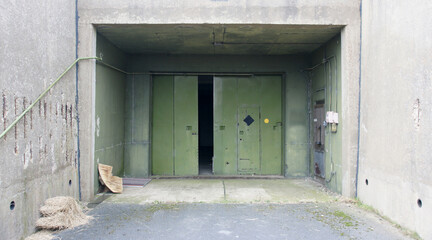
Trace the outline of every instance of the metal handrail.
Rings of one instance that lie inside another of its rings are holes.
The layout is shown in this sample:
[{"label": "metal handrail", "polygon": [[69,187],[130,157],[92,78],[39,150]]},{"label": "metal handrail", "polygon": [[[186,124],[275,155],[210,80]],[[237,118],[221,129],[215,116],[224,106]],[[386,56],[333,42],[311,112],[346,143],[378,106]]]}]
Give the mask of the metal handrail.
[{"label": "metal handrail", "polygon": [[27,112],[28,112],[35,106],[37,102],[39,102],[44,95],[62,78],[75,64],[82,60],[88,60],[92,59],[101,60],[101,58],[95,57],[81,57],[83,58],[78,58],[61,74],[45,91],[41,93],[37,99],[15,119],[15,121],[10,124],[0,135],[0,139],[6,135],[24,116]]}]

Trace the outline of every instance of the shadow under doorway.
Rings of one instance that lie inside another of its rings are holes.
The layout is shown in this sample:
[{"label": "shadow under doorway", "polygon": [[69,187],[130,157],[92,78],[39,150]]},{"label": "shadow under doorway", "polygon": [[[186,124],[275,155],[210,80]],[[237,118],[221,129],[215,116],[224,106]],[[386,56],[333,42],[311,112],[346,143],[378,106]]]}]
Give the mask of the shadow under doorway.
[{"label": "shadow under doorway", "polygon": [[213,175],[213,170],[212,168],[213,164],[213,146],[214,142],[213,137],[213,76],[209,75],[202,75],[198,77],[198,109],[199,147],[199,175]]}]

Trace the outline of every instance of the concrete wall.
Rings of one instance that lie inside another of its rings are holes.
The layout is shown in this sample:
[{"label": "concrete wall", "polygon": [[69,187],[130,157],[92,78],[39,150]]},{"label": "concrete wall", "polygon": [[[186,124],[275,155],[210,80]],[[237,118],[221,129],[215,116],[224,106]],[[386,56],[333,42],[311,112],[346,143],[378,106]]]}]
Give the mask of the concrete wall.
[{"label": "concrete wall", "polygon": [[[429,144],[432,140],[432,63],[431,59],[432,41],[430,34],[432,27],[432,3],[428,1],[397,1],[391,0],[377,1],[363,0],[362,42],[362,63],[360,148],[358,194],[361,201],[376,208],[379,212],[398,223],[415,231],[424,239],[432,239],[432,186],[431,161],[432,149]],[[417,205],[418,199],[422,200],[422,208]]]},{"label": "concrete wall", "polygon": [[[308,71],[311,82],[310,89],[310,108],[313,112],[314,102],[320,100],[325,100],[325,111],[336,111],[341,117],[344,103],[340,100],[342,95],[340,90],[342,86],[341,77],[341,45],[340,36],[337,36],[311,54],[311,62],[310,66],[317,66],[314,70]],[[332,134],[330,124],[325,128],[325,168],[324,166],[326,185],[332,190],[336,192],[341,193],[343,185],[351,183],[342,181],[343,171],[343,165],[348,163],[342,161],[342,139],[344,122],[341,120],[337,126],[337,132]],[[314,146],[312,143],[310,165],[311,174],[314,174]],[[313,122],[311,122],[311,141],[313,141]],[[329,59],[325,64],[321,64],[324,59]],[[319,91],[323,89],[325,91]]]},{"label": "concrete wall", "polygon": [[[359,0],[351,1],[340,0],[322,1],[318,2],[313,0],[299,1],[287,1],[283,0],[269,1],[200,1],[190,0],[184,1],[172,0],[168,1],[134,2],[123,0],[111,0],[102,2],[92,1],[79,1],[79,29],[80,35],[79,56],[86,56],[95,54],[95,29],[93,24],[149,24],[168,23],[172,24],[185,23],[252,24],[279,24],[344,25],[341,35],[341,73],[342,77],[341,96],[344,103],[341,119],[344,121],[342,139],[342,158],[347,163],[342,166],[342,181],[348,183],[342,187],[342,193],[347,196],[354,196],[355,188],[357,145],[357,122],[359,62],[359,35],[360,31]],[[81,116],[81,124],[87,128],[81,132],[81,155],[86,163],[81,169],[83,178],[83,193],[86,200],[92,198],[91,186],[87,185],[93,177],[93,134],[95,126],[92,115],[94,108],[92,100],[94,98],[94,63],[83,63],[80,68],[79,77],[83,82],[80,86],[80,98],[82,102],[79,111],[89,116]],[[93,79],[89,82],[83,79]],[[295,89],[299,86],[291,86]]]},{"label": "concrete wall", "polygon": [[[113,167],[112,175],[119,176],[123,176],[124,172],[124,147],[125,125],[125,96],[126,74],[120,72],[101,64],[97,64],[96,69],[95,115],[95,120],[96,126],[94,134],[95,138],[94,162],[95,166],[94,183],[95,191],[97,191],[99,185],[97,167],[98,163],[108,164]],[[97,41],[97,56],[102,57],[104,62],[124,69],[126,65],[126,55],[124,54],[103,37],[98,34]]]},{"label": "concrete wall", "polygon": [[[78,198],[77,154],[76,89],[75,67],[73,68],[5,137],[0,140],[0,239],[20,239],[34,232],[35,221],[39,216],[39,208],[47,198],[62,195]],[[63,0],[39,1],[35,2],[27,1],[5,0],[0,8],[0,125],[1,132],[27,107],[74,61],[76,52],[75,1]],[[11,201],[15,201],[15,208],[11,211],[10,206]]]}]

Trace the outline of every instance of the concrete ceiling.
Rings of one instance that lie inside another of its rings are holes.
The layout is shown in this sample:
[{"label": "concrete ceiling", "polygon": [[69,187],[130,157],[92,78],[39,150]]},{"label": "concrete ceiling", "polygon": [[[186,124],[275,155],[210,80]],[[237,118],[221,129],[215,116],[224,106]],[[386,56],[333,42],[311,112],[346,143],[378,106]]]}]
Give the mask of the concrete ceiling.
[{"label": "concrete ceiling", "polygon": [[289,54],[308,53],[314,51],[341,31],[342,26],[292,25],[261,25],[257,24],[243,25],[201,24],[183,24],[179,25],[161,24],[156,25],[96,25],[97,31],[124,52],[132,54],[202,54],[235,55],[282,55]]}]

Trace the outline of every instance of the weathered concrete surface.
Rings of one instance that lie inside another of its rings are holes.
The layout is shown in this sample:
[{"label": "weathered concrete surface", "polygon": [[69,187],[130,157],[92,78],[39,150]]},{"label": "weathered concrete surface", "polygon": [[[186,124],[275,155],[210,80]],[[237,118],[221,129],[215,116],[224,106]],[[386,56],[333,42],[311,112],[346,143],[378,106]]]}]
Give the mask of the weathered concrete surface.
[{"label": "weathered concrete surface", "polygon": [[[77,131],[75,93],[75,68],[73,68],[8,134],[0,140],[0,239],[19,239],[33,232],[35,222],[39,215],[38,209],[47,198],[59,195],[78,196],[77,159]],[[75,59],[76,46],[75,25],[75,1],[55,0],[38,2],[6,0],[1,2],[0,13],[0,126],[1,132],[52,83]],[[10,209],[11,201],[15,203],[15,209]]]},{"label": "weathered concrete surface", "polygon": [[[80,36],[79,57],[95,54],[95,29],[92,24],[213,24],[276,24],[321,25],[345,25],[341,33],[342,77],[342,113],[339,120],[344,121],[342,139],[342,184],[341,191],[346,196],[354,196],[355,190],[355,185],[357,142],[357,113],[358,99],[360,20],[359,12],[360,0],[350,1],[337,0],[316,2],[311,0],[303,1],[273,1],[269,2],[257,1],[189,1],[157,1],[145,2],[115,1],[111,0],[102,2],[90,1],[79,1],[79,28]],[[94,132],[95,124],[93,119],[94,109],[94,98],[95,80],[93,63],[83,63],[79,73],[80,81],[85,81],[80,87],[80,112],[87,115],[81,117],[82,125],[86,126],[86,130],[81,131],[81,152],[84,165],[82,169],[84,199],[91,199],[93,195],[93,170]]]},{"label": "weathered concrete surface", "polygon": [[221,180],[209,179],[199,180],[185,179],[177,180],[154,180],[144,187],[128,187],[123,194],[113,195],[88,213],[95,218],[89,224],[55,234],[62,239],[390,239],[411,239],[398,229],[375,214],[354,205],[335,200],[337,196],[331,195],[324,191],[321,185],[309,180],[288,180],[284,179],[266,180],[247,180],[241,179]]},{"label": "weathered concrete surface", "polygon": [[[431,99],[432,89],[432,63],[431,59],[432,41],[430,34],[432,27],[432,3],[428,1],[375,1],[363,0],[362,82],[361,121],[359,177],[358,195],[361,201],[374,207],[396,222],[417,232],[423,239],[432,239],[432,159],[431,161],[432,149],[429,144],[432,140],[432,103]],[[418,199],[422,200],[422,207],[418,207]]]},{"label": "weathered concrete surface", "polygon": [[116,203],[133,203],[140,204],[158,202],[166,203],[179,202],[184,202],[191,203],[195,202],[216,203],[288,203],[311,202],[328,202],[338,200],[337,196],[328,192],[319,184],[309,179],[180,179],[154,179],[149,184],[144,187],[127,187],[122,194],[114,195],[105,201]]},{"label": "weathered concrete surface", "polygon": [[382,240],[411,239],[384,220],[371,213],[359,209],[354,206],[340,203],[326,204],[319,203],[289,204],[207,204],[203,203],[187,204],[146,204],[142,205],[126,204],[103,203],[90,212],[95,219],[88,225],[54,234],[64,240],[71,239],[220,239],[352,239],[374,240],[378,239]]}]

